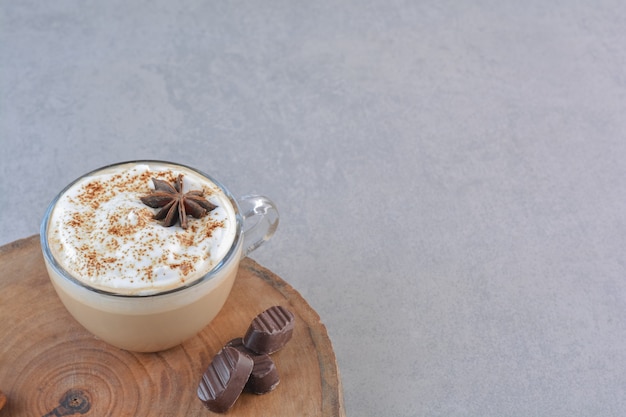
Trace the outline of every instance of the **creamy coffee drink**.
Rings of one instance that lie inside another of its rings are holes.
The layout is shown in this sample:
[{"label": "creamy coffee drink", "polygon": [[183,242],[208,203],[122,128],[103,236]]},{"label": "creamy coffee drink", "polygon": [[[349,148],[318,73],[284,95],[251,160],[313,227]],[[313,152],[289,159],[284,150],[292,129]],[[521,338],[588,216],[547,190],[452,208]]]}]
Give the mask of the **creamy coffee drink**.
[{"label": "creamy coffee drink", "polygon": [[[278,215],[272,202],[263,197],[251,196],[240,200],[244,205],[261,209],[240,214],[238,204],[225,188],[206,175],[189,167],[158,161],[146,161],[118,164],[90,173],[70,184],[51,204],[42,223],[41,240],[44,257],[52,283],[62,302],[75,319],[93,334],[111,344],[127,350],[147,352],[164,350],[179,344],[197,333],[217,315],[230,293],[242,254],[252,251],[272,235],[277,225]],[[242,228],[246,218],[257,216],[262,219],[248,229],[257,240],[244,243]]]}]

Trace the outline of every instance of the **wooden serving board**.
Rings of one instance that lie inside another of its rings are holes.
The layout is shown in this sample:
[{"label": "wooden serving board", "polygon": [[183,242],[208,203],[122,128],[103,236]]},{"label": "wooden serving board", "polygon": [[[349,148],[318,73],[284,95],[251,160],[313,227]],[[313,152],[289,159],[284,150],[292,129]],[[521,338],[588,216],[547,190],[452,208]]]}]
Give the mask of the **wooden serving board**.
[{"label": "wooden serving board", "polygon": [[277,276],[247,257],[243,260],[230,297],[216,319],[196,336],[179,346],[160,353],[133,353],[109,346],[83,329],[66,311],[56,295],[48,278],[41,253],[38,235],[0,247],[0,389],[8,398],[6,404],[0,412],[0,416],[48,416],[67,415],[137,417],[146,416],[187,417],[212,415],[197,398],[196,390],[202,374],[214,356],[224,344],[233,338],[243,336],[251,320],[262,311],[273,305],[284,305],[297,316],[293,337],[282,350],[272,355],[282,379],[275,390],[263,396],[244,392],[227,414],[231,416],[345,416],[339,373],[331,343],[319,317],[298,292]]}]

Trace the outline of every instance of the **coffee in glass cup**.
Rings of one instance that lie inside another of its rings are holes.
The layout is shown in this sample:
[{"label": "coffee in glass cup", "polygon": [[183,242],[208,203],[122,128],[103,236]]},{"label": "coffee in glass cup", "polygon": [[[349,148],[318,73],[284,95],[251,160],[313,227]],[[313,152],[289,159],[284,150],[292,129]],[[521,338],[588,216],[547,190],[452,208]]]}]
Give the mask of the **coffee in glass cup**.
[{"label": "coffee in glass cup", "polygon": [[51,281],[59,297],[72,316],[89,331],[106,342],[123,349],[141,352],[161,351],[177,345],[193,336],[213,320],[227,299],[236,276],[240,259],[272,236],[278,224],[278,211],[270,200],[261,196],[249,196],[236,200],[224,186],[207,174],[184,165],[161,161],[131,161],[104,167],[84,175],[67,186],[49,205],[41,225],[40,239],[45,261]]}]

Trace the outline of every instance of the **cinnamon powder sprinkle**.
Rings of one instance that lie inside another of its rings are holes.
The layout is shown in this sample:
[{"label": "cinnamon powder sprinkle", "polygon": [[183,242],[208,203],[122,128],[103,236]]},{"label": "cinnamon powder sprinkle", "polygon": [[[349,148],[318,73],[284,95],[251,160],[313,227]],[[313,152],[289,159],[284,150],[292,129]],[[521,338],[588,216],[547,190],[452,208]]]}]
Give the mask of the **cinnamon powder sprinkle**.
[{"label": "cinnamon powder sprinkle", "polygon": [[93,209],[97,209],[102,202],[102,198],[106,192],[106,188],[102,182],[98,181],[94,181],[86,184],[83,189],[84,189],[83,193],[77,196],[78,201],[82,204],[91,206]]},{"label": "cinnamon powder sprinkle", "polygon": [[[223,214],[212,213],[197,221],[191,222],[186,230],[176,226],[164,234],[160,232],[164,229],[153,217],[155,211],[141,203],[139,197],[150,193],[152,177],[174,182],[179,174],[170,170],[160,171],[129,170],[99,178],[88,178],[66,201],[67,207],[72,207],[62,219],[61,229],[70,230],[68,242],[65,236],[57,235],[56,252],[65,245],[75,247],[68,252],[67,262],[91,283],[111,288],[124,287],[123,280],[130,284],[141,281],[148,283],[163,280],[172,284],[172,278],[183,283],[197,272],[199,265],[205,265],[212,260],[211,248],[214,244],[203,246],[216,230],[228,227]],[[216,192],[209,187],[201,187],[205,195],[210,196]],[[128,288],[142,288],[131,284]]]}]

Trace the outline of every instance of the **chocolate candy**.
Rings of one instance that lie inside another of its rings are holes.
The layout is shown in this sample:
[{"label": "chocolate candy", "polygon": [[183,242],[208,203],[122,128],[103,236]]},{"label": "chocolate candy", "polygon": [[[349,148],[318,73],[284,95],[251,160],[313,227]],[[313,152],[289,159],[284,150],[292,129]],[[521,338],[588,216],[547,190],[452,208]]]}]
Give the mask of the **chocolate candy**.
[{"label": "chocolate candy", "polygon": [[293,314],[288,310],[281,306],[273,306],[264,311],[254,318],[243,338],[243,342],[244,346],[253,351],[260,354],[270,354],[277,351],[281,348],[291,339],[295,322]]},{"label": "chocolate candy", "polygon": [[214,358],[202,377],[197,392],[199,398],[210,411],[221,413],[226,412],[234,403],[244,389],[259,395],[272,391],[280,383],[277,369],[269,354],[281,349],[292,337],[295,319],[292,313],[282,306],[274,306],[259,314],[252,322],[243,338],[236,338],[228,342]]},{"label": "chocolate candy", "polygon": [[232,347],[226,346],[214,357],[211,363],[203,375],[197,391],[198,396],[208,410],[215,412],[220,413],[226,412],[235,402],[241,393],[252,371],[254,363],[252,359],[237,349]]},{"label": "chocolate candy", "polygon": [[276,388],[280,381],[278,371],[272,359],[266,354],[258,354],[246,348],[243,344],[242,338],[235,338],[227,343],[226,346],[230,346],[249,356],[253,360],[254,364],[252,371],[244,389],[255,394],[264,394],[269,392]]}]

